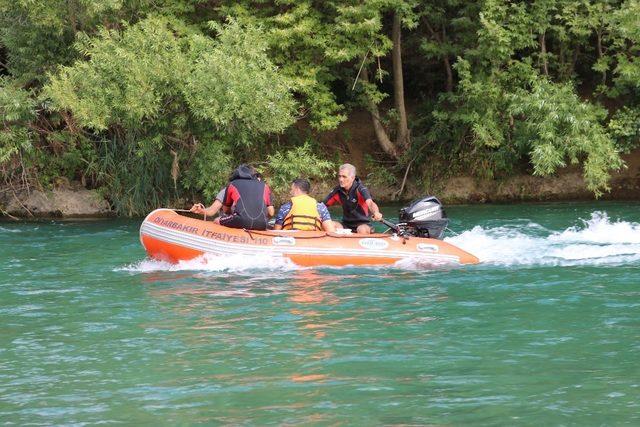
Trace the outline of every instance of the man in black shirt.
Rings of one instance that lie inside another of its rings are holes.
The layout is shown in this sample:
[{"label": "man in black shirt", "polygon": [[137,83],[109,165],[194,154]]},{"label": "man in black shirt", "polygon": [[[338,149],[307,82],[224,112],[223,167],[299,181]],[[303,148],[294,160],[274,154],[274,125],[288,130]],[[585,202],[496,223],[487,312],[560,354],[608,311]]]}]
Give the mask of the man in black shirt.
[{"label": "man in black shirt", "polygon": [[255,169],[242,163],[233,173],[227,186],[217,196],[213,204],[208,209],[201,204],[196,204],[191,207],[190,212],[212,215],[218,212],[221,207],[225,213],[215,221],[222,225],[233,228],[243,228],[253,230],[266,230],[268,218],[274,215],[274,208],[271,202],[271,190],[265,183],[257,179]]},{"label": "man in black shirt", "polygon": [[339,203],[343,209],[343,216],[342,223],[334,222],[337,229],[342,228],[348,228],[357,233],[362,234],[369,234],[373,232],[373,228],[370,224],[370,213],[373,220],[379,221],[383,218],[377,205],[372,199],[368,190],[356,175],[356,168],[350,164],[343,164],[339,169],[338,177],[339,183],[324,200],[325,206],[331,206]]}]

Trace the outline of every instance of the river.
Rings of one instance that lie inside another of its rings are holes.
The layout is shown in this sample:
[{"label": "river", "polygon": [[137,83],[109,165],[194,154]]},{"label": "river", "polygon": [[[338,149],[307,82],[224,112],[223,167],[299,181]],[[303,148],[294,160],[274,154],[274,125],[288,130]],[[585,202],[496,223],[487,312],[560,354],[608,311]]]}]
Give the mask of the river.
[{"label": "river", "polygon": [[[274,259],[209,258],[176,266],[147,260],[138,239],[139,220],[0,222],[0,419],[3,423],[23,425],[122,423],[137,425],[213,424],[500,425],[611,425],[640,423],[640,203],[596,202],[576,203],[457,206],[446,209],[452,220],[447,240],[478,256],[484,262],[476,266],[425,271],[415,264],[387,268],[332,268],[302,269]],[[390,218],[397,214],[396,206],[382,210]]]}]

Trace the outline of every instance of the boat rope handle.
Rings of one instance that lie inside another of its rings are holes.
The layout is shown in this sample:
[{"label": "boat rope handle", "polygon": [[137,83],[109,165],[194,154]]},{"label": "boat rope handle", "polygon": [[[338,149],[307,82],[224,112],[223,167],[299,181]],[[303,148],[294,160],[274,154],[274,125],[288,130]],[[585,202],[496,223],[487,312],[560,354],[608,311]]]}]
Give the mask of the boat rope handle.
[{"label": "boat rope handle", "polygon": [[[255,240],[252,234],[269,237],[292,237],[296,239],[316,239],[325,237],[329,237],[341,239],[346,238],[392,238],[393,235],[379,233],[371,234],[359,234],[355,233],[349,234],[339,235],[332,233],[323,232],[323,234],[314,236],[302,236],[273,234],[269,232],[263,232],[256,230],[249,230],[243,228],[242,230],[246,232],[251,238]],[[405,242],[407,240],[410,238],[407,236],[401,236]]]},{"label": "boat rope handle", "polygon": [[[178,212],[192,213],[191,210],[185,209],[172,209],[173,211]],[[203,214],[204,219],[202,220],[206,221],[207,220],[206,209],[205,212]]]},{"label": "boat rope handle", "polygon": [[[365,238],[369,236],[372,238],[389,238],[393,237],[392,235],[380,233],[375,233],[372,237],[372,235],[367,235],[354,233],[352,234],[338,235],[331,233],[323,232],[323,234],[315,236],[290,236],[299,239],[314,239],[326,237],[339,238]],[[254,234],[262,236],[271,237],[283,237],[278,234],[275,235],[271,233],[267,232],[262,232],[255,230],[251,230],[245,228],[241,229],[248,234],[252,240],[255,240]],[[185,209],[172,209],[173,211],[178,212],[185,212],[189,213],[192,211]],[[408,236],[401,236],[403,239],[403,243],[406,244],[406,240],[408,240]],[[204,216],[204,221],[206,221],[206,213],[202,216]]]},{"label": "boat rope handle", "polygon": [[321,235],[315,236],[293,236],[276,234],[272,234],[268,232],[263,232],[256,230],[249,230],[242,228],[251,238],[255,240],[252,234],[269,237],[293,237],[296,239],[315,239],[325,237],[333,237],[325,232]]}]

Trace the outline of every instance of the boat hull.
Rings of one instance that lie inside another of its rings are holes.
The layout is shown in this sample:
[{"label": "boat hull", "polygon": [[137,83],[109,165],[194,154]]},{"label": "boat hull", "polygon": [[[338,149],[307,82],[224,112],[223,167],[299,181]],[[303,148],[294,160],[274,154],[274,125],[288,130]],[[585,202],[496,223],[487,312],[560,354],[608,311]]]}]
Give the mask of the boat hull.
[{"label": "boat hull", "polygon": [[252,231],[225,227],[210,221],[204,221],[180,215],[173,210],[159,209],[150,213],[143,222],[140,229],[140,240],[148,255],[152,258],[174,263],[190,260],[207,253],[225,256],[234,255],[250,256],[264,255],[288,258],[294,263],[301,266],[390,265],[405,259],[414,259],[421,264],[446,265],[455,264],[477,264],[478,258],[446,242],[433,239],[411,237],[407,239],[393,235],[385,234],[359,235],[355,234],[343,235],[318,231],[290,231],[286,230]]}]

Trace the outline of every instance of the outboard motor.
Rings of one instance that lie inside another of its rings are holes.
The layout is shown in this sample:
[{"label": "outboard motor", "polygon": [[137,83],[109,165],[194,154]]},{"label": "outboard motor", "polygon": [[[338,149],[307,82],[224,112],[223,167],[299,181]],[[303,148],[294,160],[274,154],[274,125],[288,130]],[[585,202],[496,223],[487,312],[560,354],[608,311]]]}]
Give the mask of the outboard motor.
[{"label": "outboard motor", "polygon": [[414,201],[408,206],[399,210],[399,218],[400,222],[398,226],[404,234],[419,237],[433,238],[442,240],[444,233],[449,221],[441,203],[436,197],[430,196]]}]

